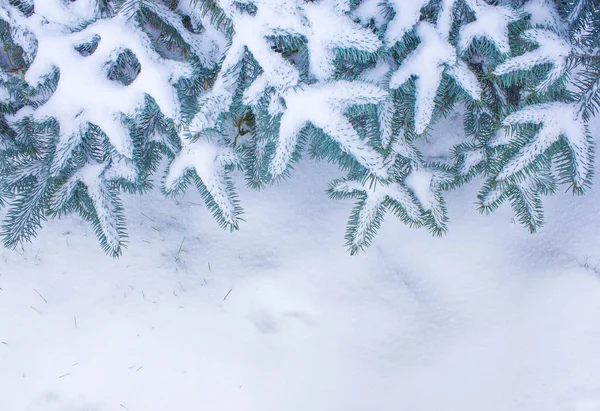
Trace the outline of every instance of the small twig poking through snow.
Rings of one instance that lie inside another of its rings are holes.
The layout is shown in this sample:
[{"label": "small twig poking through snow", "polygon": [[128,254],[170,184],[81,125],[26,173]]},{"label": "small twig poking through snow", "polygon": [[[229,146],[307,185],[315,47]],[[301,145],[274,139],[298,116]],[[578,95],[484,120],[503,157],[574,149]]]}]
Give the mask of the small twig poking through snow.
[{"label": "small twig poking through snow", "polygon": [[121,407],[126,410],[130,410],[122,404],[120,404]]},{"label": "small twig poking through snow", "polygon": [[8,343],[4,341],[0,342],[4,345],[8,345]]},{"label": "small twig poking through snow", "polygon": [[178,256],[181,253],[183,245],[186,239],[186,237],[184,237],[181,243],[178,251]]},{"label": "small twig poking through snow", "polygon": [[136,372],[140,371],[144,366],[143,365],[139,367],[134,371]]},{"label": "small twig poking through snow", "polygon": [[600,262],[600,258],[593,267],[592,265],[591,265],[589,260],[591,256],[588,255],[584,256],[584,257],[582,262],[578,262],[579,266],[587,270],[593,271],[592,272],[597,275],[600,275],[600,269],[599,271]]},{"label": "small twig poking through snow", "polygon": [[32,306],[29,307],[31,308],[38,313],[38,314],[43,315],[42,312],[39,311],[39,310]]},{"label": "small twig poking through snow", "polygon": [[223,299],[224,302],[232,291],[234,289],[230,289],[227,293]]},{"label": "small twig poking through snow", "polygon": [[145,214],[141,212],[140,214],[145,217],[149,220],[153,222],[157,222],[156,221]]},{"label": "small twig poking through snow", "polygon": [[67,374],[60,375],[58,378],[60,379],[69,375],[71,374],[69,373],[65,373]]},{"label": "small twig poking through snow", "polygon": [[208,264],[209,273],[211,270],[211,266],[210,262],[206,263]]},{"label": "small twig poking through snow", "polygon": [[43,301],[47,304],[48,302],[41,294],[37,289],[34,289],[34,290]]},{"label": "small twig poking through snow", "polygon": [[76,316],[72,317],[74,318],[74,325],[77,330],[78,327],[77,320]]}]

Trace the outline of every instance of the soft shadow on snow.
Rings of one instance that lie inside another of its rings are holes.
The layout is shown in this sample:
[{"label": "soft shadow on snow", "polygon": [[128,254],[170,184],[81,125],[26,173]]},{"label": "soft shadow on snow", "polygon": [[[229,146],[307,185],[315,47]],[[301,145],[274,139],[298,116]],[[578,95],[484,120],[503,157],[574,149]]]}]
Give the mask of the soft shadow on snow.
[{"label": "soft shadow on snow", "polygon": [[127,199],[131,244],[120,260],[104,257],[89,227],[75,219],[49,223],[34,243],[16,251],[3,250],[0,270],[0,411],[143,411],[248,410],[266,411],[459,410],[595,411],[600,409],[600,261],[598,188],[580,199],[562,195],[546,200],[548,225],[536,235],[526,234],[505,207],[492,216],[479,216],[474,207],[475,187],[449,194],[450,232],[445,238],[433,238],[424,231],[409,230],[389,215],[374,245],[364,254],[351,258],[344,250],[343,231],[351,203],[329,201],[324,193],[330,168],[306,162],[289,183],[260,193],[241,191],[247,222],[238,233],[221,232],[193,192],[176,203],[159,196]]}]

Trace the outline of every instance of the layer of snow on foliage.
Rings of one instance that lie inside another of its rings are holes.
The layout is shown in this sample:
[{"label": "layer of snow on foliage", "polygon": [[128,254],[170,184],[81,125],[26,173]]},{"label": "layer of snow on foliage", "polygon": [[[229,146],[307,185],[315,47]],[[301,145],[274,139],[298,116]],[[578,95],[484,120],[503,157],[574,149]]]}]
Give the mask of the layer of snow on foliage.
[{"label": "layer of snow on foliage", "polygon": [[0,18],[9,24],[11,28],[10,35],[13,41],[23,49],[23,57],[26,63],[30,63],[34,56],[36,51],[37,45],[35,38],[31,32],[20,25],[21,20],[20,15],[11,13],[10,10],[0,7]]},{"label": "layer of snow on foliage", "polygon": [[510,48],[508,36],[508,25],[519,17],[519,13],[511,8],[503,6],[491,6],[482,1],[476,0],[469,0],[467,3],[475,14],[476,18],[474,21],[462,27],[460,31],[459,48],[463,50],[467,49],[475,39],[482,38],[492,42],[497,48],[500,53],[506,54],[510,54]]},{"label": "layer of snow on foliage", "polygon": [[523,5],[523,9],[530,17],[530,24],[534,27],[548,27],[557,30],[562,31],[566,29],[566,24],[560,16],[556,7],[556,3],[552,0],[530,0]]},{"label": "layer of snow on foliage", "polygon": [[361,193],[361,206],[357,216],[356,226],[351,240],[354,247],[361,247],[365,244],[370,231],[376,223],[378,216],[382,213],[384,204],[387,200],[396,202],[405,212],[408,218],[412,221],[418,221],[421,215],[421,210],[411,193],[406,186],[396,183],[385,185],[369,187],[361,184],[355,181],[343,180],[337,182],[332,188],[335,192],[348,194],[353,193]]},{"label": "layer of snow on foliage", "polygon": [[340,144],[341,148],[355,157],[361,164],[375,175],[380,176],[385,176],[386,172],[380,155],[363,141],[344,114],[345,110],[353,105],[362,104],[378,104],[385,100],[386,94],[384,90],[371,84],[363,82],[338,81],[331,83],[324,83],[301,87],[288,91],[284,97],[287,108],[281,119],[280,128],[280,134],[274,158],[271,164],[270,171],[275,175],[279,175],[284,172],[291,159],[297,143],[299,133],[306,124],[311,123],[322,130]]},{"label": "layer of snow on foliage", "polygon": [[[25,80],[34,85],[40,82],[55,68],[60,71],[60,79],[56,90],[45,104],[33,113],[38,118],[55,117],[61,127],[61,138],[64,142],[77,133],[88,122],[100,127],[120,154],[131,158],[133,147],[126,128],[120,121],[120,114],[132,114],[144,101],[145,92],[153,97],[165,115],[177,120],[179,116],[179,103],[172,83],[179,77],[189,72],[183,63],[163,59],[153,50],[147,37],[132,27],[130,22],[123,16],[98,21],[88,26],[84,30],[71,34],[64,25],[82,22],[87,15],[82,11],[95,9],[89,5],[87,10],[77,2],[67,6],[58,0],[44,0],[31,18],[23,19],[23,23],[37,37],[38,49],[34,62],[25,74]],[[125,49],[131,50],[139,60],[142,70],[128,87],[107,79],[104,65]],[[86,58],[75,50],[74,46],[91,40],[95,34],[101,38],[96,51]]]},{"label": "layer of snow on foliage", "polygon": [[406,32],[413,28],[413,27],[419,20],[421,14],[421,10],[428,2],[428,0],[413,0],[409,1],[403,0],[389,0],[384,3],[393,10],[394,16],[387,26],[385,34],[385,40],[389,46],[393,46],[396,42],[400,41]]},{"label": "layer of snow on foliage", "polygon": [[[206,16],[201,16],[198,10],[194,7],[192,2],[181,2],[177,7],[188,12],[191,19],[194,18],[194,23],[202,28],[201,33],[193,33],[184,26],[181,16],[175,13],[159,1],[144,2],[143,4],[147,7],[159,18],[173,27],[182,38],[185,43],[189,45],[191,50],[199,59],[202,65],[208,67],[215,66],[221,57],[221,53],[227,43],[225,35],[211,24],[209,20]],[[130,10],[135,10],[135,7]]]},{"label": "layer of snow on foliage", "polygon": [[557,80],[567,70],[567,59],[572,51],[572,47],[568,42],[552,31],[541,29],[530,29],[523,32],[522,37],[532,43],[537,45],[538,47],[521,55],[508,59],[497,67],[494,72],[497,75],[504,75],[519,70],[529,70],[539,65],[549,63],[553,65],[553,69],[548,74],[546,78],[538,85],[537,90],[543,92]]},{"label": "layer of snow on foliage", "polygon": [[384,14],[381,11],[381,0],[363,0],[354,11],[353,15],[364,24],[368,23],[372,20],[377,28],[381,28],[385,22]]},{"label": "layer of snow on foliage", "polygon": [[305,5],[306,16],[310,23],[311,30],[307,37],[308,42],[307,46],[310,53],[310,66],[312,72],[318,80],[325,80],[331,77],[335,70],[334,61],[335,57],[334,49],[353,49],[372,53],[378,50],[382,45],[378,38],[372,31],[352,22],[345,13],[336,8],[333,0],[325,1]]},{"label": "layer of snow on foliage", "polygon": [[253,15],[249,15],[239,10],[236,5],[229,1],[224,1],[224,10],[230,17],[235,31],[221,69],[222,73],[226,73],[234,68],[246,50],[250,53],[264,71],[243,94],[247,104],[255,104],[267,87],[271,86],[280,90],[284,90],[297,84],[299,80],[299,73],[295,67],[278,53],[272,50],[271,45],[266,37],[284,34],[290,35],[294,34],[299,35],[303,34],[305,29],[296,0],[259,0],[256,6],[258,11]]},{"label": "layer of snow on foliage", "polygon": [[101,176],[105,169],[105,164],[88,165],[88,166],[82,170],[81,180],[85,185],[89,196],[92,200],[97,217],[108,244],[113,249],[118,249],[120,244],[121,237],[116,225],[119,220],[114,215],[114,208],[107,188],[103,181]]},{"label": "layer of snow on foliage", "polygon": [[458,60],[455,49],[447,40],[443,38],[431,23],[422,22],[417,25],[416,32],[420,39],[420,43],[417,49],[408,56],[398,69],[393,74],[390,80],[390,88],[399,88],[414,75],[416,79],[415,129],[418,134],[423,133],[431,121],[435,105],[435,99],[445,68],[448,75],[452,76],[462,88],[470,94],[472,98],[479,99],[481,90],[476,77],[465,64]]},{"label": "layer of snow on foliage", "polygon": [[580,186],[584,185],[585,178],[592,165],[589,156],[589,149],[588,132],[585,125],[579,117],[577,105],[564,103],[546,103],[525,107],[505,118],[504,125],[509,126],[515,126],[523,124],[541,124],[540,129],[529,143],[524,146],[515,157],[510,160],[504,167],[498,175],[498,179],[504,179],[522,170],[560,138],[564,137],[573,153],[575,160],[575,182]]},{"label": "layer of snow on foliage", "polygon": [[221,77],[215,82],[215,88],[200,97],[198,102],[200,107],[189,125],[189,129],[197,134],[207,129],[211,129],[217,127],[219,117],[222,113],[227,111],[232,102],[233,98],[232,92],[225,87]]},{"label": "layer of snow on foliage", "polygon": [[431,200],[431,186],[433,175],[430,171],[421,169],[412,171],[403,182],[410,188],[424,208],[430,208]]},{"label": "layer of snow on foliage", "polygon": [[175,190],[189,171],[193,171],[202,182],[222,213],[225,221],[230,224],[238,224],[234,206],[227,193],[227,188],[225,180],[225,168],[240,161],[232,147],[224,147],[209,141],[199,140],[191,142],[186,140],[181,151],[170,165],[164,184],[165,188],[168,192]]}]

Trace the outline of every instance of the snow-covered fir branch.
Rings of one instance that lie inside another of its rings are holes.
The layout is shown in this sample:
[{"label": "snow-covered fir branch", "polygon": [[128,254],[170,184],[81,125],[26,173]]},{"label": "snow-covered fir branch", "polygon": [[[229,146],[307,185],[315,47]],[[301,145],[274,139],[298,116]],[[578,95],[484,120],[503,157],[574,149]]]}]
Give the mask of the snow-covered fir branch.
[{"label": "snow-covered fir branch", "polygon": [[[552,194],[561,183],[580,194],[592,184],[594,142],[586,124],[600,111],[600,15],[597,2],[586,0],[536,0],[491,2],[483,0],[198,0],[191,2],[172,0],[2,0],[0,7],[0,39],[3,45],[0,79],[0,205],[6,209],[2,232],[6,247],[31,240],[46,220],[75,212],[91,223],[104,250],[117,257],[128,240],[121,200],[122,192],[142,194],[152,188],[158,174],[163,193],[178,197],[193,183],[219,225],[231,229],[240,228],[242,210],[232,173],[243,173],[249,186],[257,189],[292,177],[294,164],[307,156],[337,164],[347,177],[333,181],[328,193],[332,198],[352,198],[357,202],[349,220],[346,238],[352,254],[371,243],[387,209],[406,223],[441,235],[448,229],[444,193],[481,175],[484,182],[478,199],[481,211],[493,211],[507,199],[521,222],[532,231],[543,224],[542,195]],[[444,139],[447,130],[437,128],[440,120],[452,113],[462,116],[466,138],[444,154],[429,157],[425,146]]]}]

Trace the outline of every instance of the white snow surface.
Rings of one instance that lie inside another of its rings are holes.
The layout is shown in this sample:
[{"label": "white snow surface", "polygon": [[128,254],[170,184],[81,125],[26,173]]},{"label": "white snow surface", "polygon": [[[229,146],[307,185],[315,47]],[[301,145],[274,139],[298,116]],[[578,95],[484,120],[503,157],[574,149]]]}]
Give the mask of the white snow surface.
[{"label": "white snow surface", "polygon": [[34,243],[16,251],[2,250],[0,266],[0,409],[8,411],[184,411],[209,410],[306,411],[420,410],[503,411],[587,411],[600,409],[600,245],[597,240],[600,223],[600,192],[597,185],[585,197],[557,196],[545,200],[547,226],[532,236],[517,224],[507,206],[490,216],[478,215],[473,204],[476,187],[471,185],[449,194],[450,232],[443,238],[432,238],[426,231],[409,229],[389,215],[369,251],[352,258],[343,249],[343,228],[352,203],[327,199],[323,192],[336,172],[328,165],[302,162],[290,182],[259,193],[243,189],[240,193],[247,221],[236,234],[220,230],[194,191],[176,202],[156,194],[125,197],[131,244],[120,260],[105,257],[88,225],[74,218],[49,222]]}]

